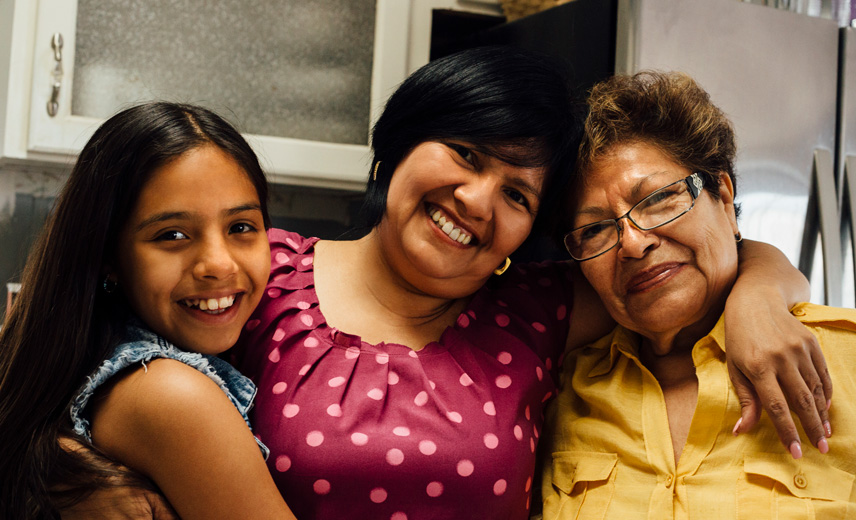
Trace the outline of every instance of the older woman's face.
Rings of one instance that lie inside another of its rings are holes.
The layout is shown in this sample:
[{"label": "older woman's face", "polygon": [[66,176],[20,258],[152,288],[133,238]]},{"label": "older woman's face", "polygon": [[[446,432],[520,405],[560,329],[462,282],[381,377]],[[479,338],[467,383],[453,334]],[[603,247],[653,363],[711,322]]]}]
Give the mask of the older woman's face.
[{"label": "older woman's face", "polygon": [[[693,325],[707,323],[712,310],[718,314],[736,276],[737,268],[737,252],[734,238],[737,228],[733,204],[733,188],[726,174],[719,187],[722,200],[716,200],[704,189],[699,196],[692,210],[665,226],[642,232],[626,219],[620,221],[621,239],[618,245],[603,255],[580,263],[583,273],[598,293],[617,322],[648,337],[673,334]],[[644,142],[616,146],[587,173],[575,205],[574,227],[621,216],[640,200],[657,189],[680,180],[694,173],[675,162],[657,148]]]}]

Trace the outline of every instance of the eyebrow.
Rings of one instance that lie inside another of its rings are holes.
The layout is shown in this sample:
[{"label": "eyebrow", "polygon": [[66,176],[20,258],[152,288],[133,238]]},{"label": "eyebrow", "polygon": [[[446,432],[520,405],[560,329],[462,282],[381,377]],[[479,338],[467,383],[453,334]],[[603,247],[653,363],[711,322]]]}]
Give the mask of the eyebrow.
[{"label": "eyebrow", "polygon": [[[172,220],[191,220],[193,213],[180,211],[178,212],[164,212],[155,214],[144,220],[136,226],[135,231],[140,231],[151,225]],[[231,216],[250,211],[261,211],[260,205],[256,203],[246,203],[228,209],[223,212],[223,216]]]},{"label": "eyebrow", "polygon": [[[630,200],[637,201],[659,189],[659,187],[652,191],[647,193],[642,193],[642,187],[645,182],[655,176],[666,174],[669,173],[664,170],[651,173],[641,179],[631,188],[630,195]],[[575,212],[576,215],[589,215],[601,218],[603,220],[608,220],[610,219],[605,217],[609,214],[608,210],[598,207],[586,207]]]}]

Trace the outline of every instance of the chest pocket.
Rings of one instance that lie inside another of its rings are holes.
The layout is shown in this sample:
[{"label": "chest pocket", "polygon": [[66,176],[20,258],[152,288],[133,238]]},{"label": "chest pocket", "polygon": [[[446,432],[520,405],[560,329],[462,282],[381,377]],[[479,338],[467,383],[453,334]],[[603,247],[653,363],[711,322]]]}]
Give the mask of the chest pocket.
[{"label": "chest pocket", "polygon": [[843,519],[848,517],[849,503],[855,476],[848,472],[814,460],[809,455],[796,461],[787,455],[761,454],[745,456],[743,468],[744,472],[737,483],[737,519],[756,520],[760,518],[779,519]]},{"label": "chest pocket", "polygon": [[552,485],[555,493],[547,495],[544,505],[544,520],[560,519],[564,520],[577,519],[603,519],[614,494],[615,468],[618,457],[613,453],[564,451],[553,453],[552,468]]}]

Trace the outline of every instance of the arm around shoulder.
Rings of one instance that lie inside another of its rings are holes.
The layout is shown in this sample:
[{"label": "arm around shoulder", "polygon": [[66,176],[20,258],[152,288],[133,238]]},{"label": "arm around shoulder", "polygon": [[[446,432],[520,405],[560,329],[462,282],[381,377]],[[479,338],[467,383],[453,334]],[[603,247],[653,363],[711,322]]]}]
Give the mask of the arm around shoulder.
[{"label": "arm around shoulder", "polygon": [[237,410],[218,386],[205,375],[182,363],[169,359],[158,359],[120,379],[95,410],[92,430],[95,444],[114,458],[150,477],[159,487],[182,519],[206,518],[235,519],[251,518],[272,519],[294,518],[271,478],[255,439]]}]

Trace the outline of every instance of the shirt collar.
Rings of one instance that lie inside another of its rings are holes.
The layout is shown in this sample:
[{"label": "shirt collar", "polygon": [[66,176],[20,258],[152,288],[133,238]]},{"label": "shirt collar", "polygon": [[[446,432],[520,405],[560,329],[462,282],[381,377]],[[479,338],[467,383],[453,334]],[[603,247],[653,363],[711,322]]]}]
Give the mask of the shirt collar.
[{"label": "shirt collar", "polygon": [[[639,358],[639,350],[641,343],[641,337],[636,333],[619,325],[610,334],[587,347],[610,352],[608,356],[604,355],[599,362],[594,365],[588,374],[589,378],[602,376],[610,372],[620,356],[624,356],[641,365]],[[724,318],[722,314],[713,329],[693,346],[693,363],[697,366],[712,358],[718,358],[726,352]]]}]

